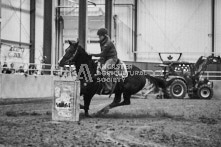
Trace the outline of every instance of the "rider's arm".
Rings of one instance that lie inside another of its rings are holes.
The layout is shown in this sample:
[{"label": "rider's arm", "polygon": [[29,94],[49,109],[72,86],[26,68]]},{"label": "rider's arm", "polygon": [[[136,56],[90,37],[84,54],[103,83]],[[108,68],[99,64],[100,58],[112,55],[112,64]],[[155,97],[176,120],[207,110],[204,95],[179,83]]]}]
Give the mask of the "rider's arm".
[{"label": "rider's arm", "polygon": [[91,54],[92,56],[99,57],[106,57],[109,49],[108,46],[104,46],[104,47],[103,51],[99,54]]}]

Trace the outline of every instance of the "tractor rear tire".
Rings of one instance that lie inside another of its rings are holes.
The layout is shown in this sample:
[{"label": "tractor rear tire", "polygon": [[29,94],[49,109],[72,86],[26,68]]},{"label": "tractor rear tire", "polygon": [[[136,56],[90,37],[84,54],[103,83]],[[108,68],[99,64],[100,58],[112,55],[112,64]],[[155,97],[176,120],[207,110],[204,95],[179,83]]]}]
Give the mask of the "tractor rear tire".
[{"label": "tractor rear tire", "polygon": [[213,89],[207,85],[205,84],[201,85],[198,89],[197,94],[200,99],[211,99],[213,96]]},{"label": "tractor rear tire", "polygon": [[182,99],[186,96],[187,92],[187,88],[186,84],[183,80],[177,79],[175,79],[167,88],[167,94],[168,94],[170,98],[181,99]]}]

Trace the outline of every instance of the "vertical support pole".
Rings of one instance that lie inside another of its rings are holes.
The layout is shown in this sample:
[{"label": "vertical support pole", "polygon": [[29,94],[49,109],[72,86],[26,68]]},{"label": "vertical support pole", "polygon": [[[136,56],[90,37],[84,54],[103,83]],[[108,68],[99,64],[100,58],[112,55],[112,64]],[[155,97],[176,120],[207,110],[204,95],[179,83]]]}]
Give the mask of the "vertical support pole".
[{"label": "vertical support pole", "polygon": [[215,0],[211,0],[212,8],[212,55],[214,55],[215,49]]},{"label": "vertical support pole", "polygon": [[54,67],[56,62],[55,57],[55,47],[56,37],[55,39],[56,34],[55,23],[56,18],[55,13],[56,13],[55,10],[56,5],[57,7],[58,1],[59,0],[52,0],[52,4],[51,8],[52,6],[51,12],[52,10],[51,15],[51,22],[52,20],[51,25],[52,23],[51,30],[51,34],[52,38],[51,43],[51,67]]},{"label": "vertical support pole", "polygon": [[112,33],[112,14],[113,0],[105,0],[105,27],[108,31],[110,37],[112,38],[112,35],[111,37]]},{"label": "vertical support pole", "polygon": [[79,24],[78,29],[79,27],[78,31],[79,29],[78,34],[79,44],[84,48],[85,48],[86,51],[87,49],[87,38],[88,24],[87,9],[87,2],[88,4],[87,0],[79,0]]},{"label": "vertical support pole", "polygon": [[[215,17],[216,13],[216,8],[215,10],[216,6],[216,0],[211,0],[212,10],[212,55],[214,55],[215,51],[216,37],[215,39],[216,35],[215,33],[216,29],[215,31],[216,27],[216,15]],[[220,64],[216,64],[216,71],[221,71],[221,67]],[[215,78],[218,79],[220,78]]]},{"label": "vertical support pole", "polygon": [[20,0],[19,13],[19,45],[21,48],[22,34],[22,0]]},{"label": "vertical support pole", "polygon": [[134,60],[136,63],[137,59],[137,51],[136,53],[137,49],[137,28],[138,22],[137,24],[138,18],[138,0],[135,0],[135,18],[134,22],[135,20],[135,25],[134,30],[135,28],[134,33]]},{"label": "vertical support pole", "polygon": [[[1,68],[3,63],[1,63],[1,50],[2,50],[2,47],[1,47],[2,45],[1,45],[1,22],[2,22],[2,17],[1,17],[1,7],[2,7],[2,0],[0,0],[0,75],[2,73],[2,68]],[[1,86],[1,83],[0,83],[0,86]],[[1,95],[0,95],[0,98],[1,98]],[[1,92],[1,89],[0,89]],[[0,77],[0,78],[2,78]],[[1,88],[1,87],[0,87]]]},{"label": "vertical support pole", "polygon": [[30,3],[30,45],[31,43],[30,50],[30,63],[35,63],[35,29],[36,31],[35,27],[36,9],[36,0],[31,0]]},{"label": "vertical support pole", "polygon": [[[60,9],[58,6],[56,9],[56,19],[55,28],[56,34],[55,45],[56,43],[55,52],[55,62],[57,65],[58,60],[62,57],[63,53],[62,55],[63,51],[62,53],[63,49],[63,36],[64,22],[63,18],[60,14]],[[58,4],[56,5],[60,6],[61,3],[60,0],[58,0]]]},{"label": "vertical support pole", "polygon": [[60,59],[63,55],[63,36],[64,24],[64,20],[62,16],[60,16],[59,21],[59,38],[58,36],[59,41],[57,42],[59,42],[58,59]]},{"label": "vertical support pole", "polygon": [[[43,43],[43,54],[44,58],[46,56],[45,64],[51,64],[51,53],[52,49],[51,51],[52,45],[52,4],[53,4],[52,0],[48,0],[44,1],[44,26]],[[46,67],[46,69],[51,69],[47,67]]]},{"label": "vertical support pole", "polygon": [[[60,8],[58,7],[56,9],[56,13],[55,11],[56,15],[55,26],[55,41],[56,39],[55,44],[55,60],[58,60],[58,56],[59,44],[59,40],[58,42],[59,38],[59,22],[60,12]],[[58,0],[58,6],[60,5],[60,0]]]}]

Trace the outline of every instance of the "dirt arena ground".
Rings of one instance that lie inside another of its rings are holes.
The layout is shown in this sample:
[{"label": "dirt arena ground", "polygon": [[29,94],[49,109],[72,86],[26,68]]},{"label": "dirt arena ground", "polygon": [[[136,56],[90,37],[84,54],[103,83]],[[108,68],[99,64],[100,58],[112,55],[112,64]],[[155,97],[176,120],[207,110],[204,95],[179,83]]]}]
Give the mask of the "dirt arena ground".
[{"label": "dirt arena ground", "polygon": [[51,114],[52,103],[51,99],[46,99],[42,100],[38,99],[20,99],[0,100],[0,147],[9,146],[33,146],[50,147],[54,146],[65,147],[75,147],[79,146],[92,147],[103,147],[107,146],[112,147],[116,146],[147,147],[221,147],[221,100],[192,100],[186,99],[182,100],[170,99],[132,99],[132,104],[129,106],[124,106],[112,109],[105,115],[95,115],[97,111],[112,101],[113,100],[106,97],[95,96],[92,101],[90,112],[93,117],[91,118],[84,118],[82,109],[79,122],[56,122],[52,121]]}]

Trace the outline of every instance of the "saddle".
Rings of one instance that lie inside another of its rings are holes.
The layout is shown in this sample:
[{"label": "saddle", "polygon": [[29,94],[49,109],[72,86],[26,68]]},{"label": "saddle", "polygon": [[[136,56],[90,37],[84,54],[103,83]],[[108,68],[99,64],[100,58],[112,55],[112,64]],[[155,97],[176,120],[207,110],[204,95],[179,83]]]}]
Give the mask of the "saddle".
[{"label": "saddle", "polygon": [[[128,75],[127,67],[125,63],[119,59],[118,59],[116,63],[113,68],[112,67],[110,71],[109,69],[110,74],[120,78],[126,78]],[[102,72],[101,68],[102,68],[100,64],[98,64],[97,69],[97,75],[101,74]]]},{"label": "saddle", "polygon": [[[116,63],[113,68],[109,71],[108,70],[109,76],[107,77],[102,76],[103,79],[107,78],[111,80],[103,80],[102,82],[102,86],[101,91],[97,94],[105,94],[103,95],[110,94],[110,97],[112,93],[113,93],[116,86],[118,82],[120,82],[128,76],[128,73],[127,68],[125,63],[119,59],[118,59]],[[102,73],[101,69],[101,65],[98,65],[97,69],[97,73]]]}]

